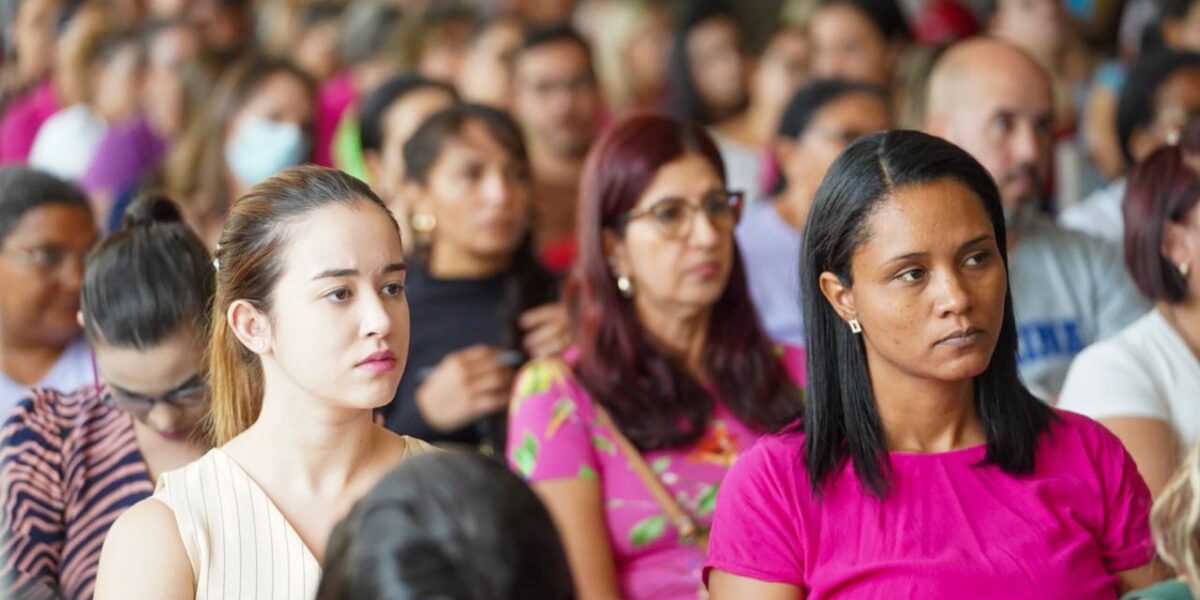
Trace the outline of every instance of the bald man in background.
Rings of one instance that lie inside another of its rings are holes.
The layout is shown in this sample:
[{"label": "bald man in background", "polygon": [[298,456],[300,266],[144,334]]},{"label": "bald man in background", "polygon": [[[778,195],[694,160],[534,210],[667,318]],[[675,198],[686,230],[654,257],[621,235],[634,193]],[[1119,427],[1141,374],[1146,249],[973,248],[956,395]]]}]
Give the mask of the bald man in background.
[{"label": "bald man in background", "polygon": [[1083,234],[1063,229],[1037,208],[1051,168],[1053,105],[1050,77],[1040,65],[1018,48],[992,38],[975,38],[953,46],[941,57],[931,73],[925,113],[925,131],[951,141],[973,155],[991,173],[1000,191],[1007,226],[1010,282],[1019,335],[1019,364],[1023,380],[1033,393],[1052,403],[1057,397],[1073,357],[1090,344],[1115,333],[1150,309],[1150,303],[1138,293],[1125,269],[1119,248]]}]

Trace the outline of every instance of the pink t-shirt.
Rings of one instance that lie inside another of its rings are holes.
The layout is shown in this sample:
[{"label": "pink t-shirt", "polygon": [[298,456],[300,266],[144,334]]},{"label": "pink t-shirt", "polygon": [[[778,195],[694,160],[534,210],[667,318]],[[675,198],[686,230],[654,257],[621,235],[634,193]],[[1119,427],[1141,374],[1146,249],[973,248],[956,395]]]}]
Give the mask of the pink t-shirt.
[{"label": "pink t-shirt", "polygon": [[36,135],[43,124],[60,109],[53,83],[49,78],[24,95],[12,101],[4,112],[3,117],[0,121],[0,164],[23,163],[28,160]]},{"label": "pink t-shirt", "polygon": [[797,586],[809,600],[830,598],[881,599],[910,598],[1034,599],[1117,599],[1117,572],[1142,566],[1154,556],[1148,521],[1151,497],[1134,463],[1117,438],[1089,418],[1059,410],[1060,418],[1038,445],[1034,473],[1014,477],[983,463],[984,446],[937,454],[890,453],[892,490],[881,502],[863,488],[849,463],[827,482],[822,500],[814,498],[801,457],[803,433],[765,436],[730,472],[721,488],[705,573],[714,568],[748,578]]},{"label": "pink t-shirt", "polygon": [[[522,370],[510,410],[507,458],[516,471],[530,481],[579,478],[599,480],[603,491],[608,540],[614,554],[619,587],[625,600],[695,600],[702,596],[701,568],[705,559],[699,547],[682,542],[678,533],[616,445],[611,430],[597,422],[596,406],[567,366],[558,361],[535,361]],[[718,489],[731,464],[760,437],[719,402],[704,436],[690,447],[644,453],[643,459],[658,473],[661,481],[702,529],[711,525]],[[803,385],[803,349],[787,348],[781,359],[794,380]]]}]

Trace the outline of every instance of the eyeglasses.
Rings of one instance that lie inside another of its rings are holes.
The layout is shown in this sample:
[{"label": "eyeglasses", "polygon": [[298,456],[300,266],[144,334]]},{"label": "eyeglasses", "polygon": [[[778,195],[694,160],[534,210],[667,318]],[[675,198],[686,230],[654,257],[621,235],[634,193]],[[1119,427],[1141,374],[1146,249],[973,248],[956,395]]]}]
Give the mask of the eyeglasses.
[{"label": "eyeglasses", "polygon": [[110,384],[110,393],[105,399],[106,403],[126,411],[138,418],[142,418],[149,414],[157,404],[164,403],[178,409],[186,409],[198,407],[207,402],[209,395],[209,386],[199,373],[176,388],[158,397],[151,397],[123,390],[117,386]]},{"label": "eyeglasses", "polygon": [[672,197],[660,200],[645,208],[632,210],[618,218],[618,226],[623,227],[632,221],[649,216],[666,238],[683,238],[690,235],[697,211],[702,212],[717,231],[724,233],[732,231],[739,221],[744,199],[744,192],[719,190],[706,193],[697,204],[682,198]]}]

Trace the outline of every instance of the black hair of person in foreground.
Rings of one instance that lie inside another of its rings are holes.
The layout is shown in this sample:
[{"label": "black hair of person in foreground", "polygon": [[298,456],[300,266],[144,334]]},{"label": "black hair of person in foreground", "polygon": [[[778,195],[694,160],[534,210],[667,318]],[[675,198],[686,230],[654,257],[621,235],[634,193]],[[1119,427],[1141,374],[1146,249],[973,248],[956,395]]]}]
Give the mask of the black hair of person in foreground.
[{"label": "black hair of person in foreground", "polygon": [[384,477],[333,531],[326,554],[327,558],[317,600],[400,600],[436,598],[440,600],[566,600],[576,598],[565,554],[549,514],[530,488],[500,462],[470,452],[440,452],[413,457]]}]

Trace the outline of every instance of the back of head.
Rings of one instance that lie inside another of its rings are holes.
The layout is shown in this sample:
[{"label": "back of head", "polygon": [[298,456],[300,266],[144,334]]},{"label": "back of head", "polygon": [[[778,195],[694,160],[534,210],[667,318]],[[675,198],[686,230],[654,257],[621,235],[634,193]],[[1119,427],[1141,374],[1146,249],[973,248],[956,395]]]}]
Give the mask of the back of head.
[{"label": "back of head", "polygon": [[1137,161],[1134,155],[1133,138],[1138,131],[1149,128],[1157,118],[1157,105],[1159,94],[1164,85],[1176,75],[1186,71],[1200,72],[1200,53],[1163,50],[1143,57],[1133,66],[1121,90],[1116,111],[1116,124],[1119,144],[1127,165],[1131,166]]},{"label": "back of head", "polygon": [[1156,499],[1151,514],[1151,524],[1158,555],[1188,586],[1193,597],[1200,597],[1200,444],[1195,444],[1179,469]]},{"label": "back of head", "polygon": [[0,167],[0,247],[26,214],[36,209],[50,205],[66,205],[91,210],[86,197],[77,187],[47,173],[23,166]]},{"label": "back of head", "polygon": [[885,92],[874,86],[867,84],[836,79],[816,79],[809,82],[794,94],[781,116],[777,133],[779,137],[794,139],[798,138],[804,134],[813,118],[821,109],[843,97],[853,94],[863,94],[876,97],[885,102],[887,98]]},{"label": "back of head", "polygon": [[364,182],[339,170],[314,166],[301,166],[287,169],[256,185],[233,205],[224,223],[216,253],[216,288],[211,319],[212,334],[209,343],[209,374],[212,390],[209,430],[216,445],[225,443],[249,427],[258,418],[263,396],[263,371],[260,359],[238,340],[226,320],[230,307],[235,301],[245,300],[258,310],[270,314],[272,293],[283,271],[283,258],[291,225],[316,210],[333,205],[353,206],[362,203],[373,205],[391,220],[391,213]]},{"label": "back of head", "polygon": [[183,222],[176,206],[165,197],[150,195],[138,199],[127,209],[121,230],[105,238],[88,257],[81,297],[81,309],[84,316],[85,331],[90,341],[114,346],[147,350],[180,332],[189,332],[199,336],[205,336],[215,283],[211,259],[202,242]]},{"label": "back of head", "polygon": [[566,600],[575,597],[564,551],[548,512],[527,485],[499,462],[473,453],[430,453],[406,460],[365,495],[331,534],[318,600],[398,600],[434,598],[450,600]]}]

